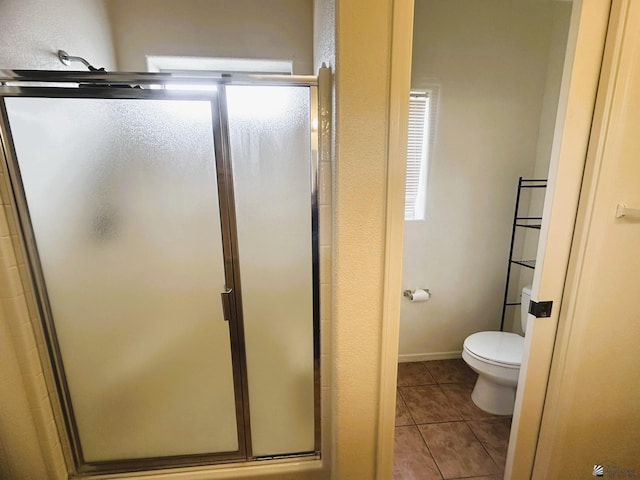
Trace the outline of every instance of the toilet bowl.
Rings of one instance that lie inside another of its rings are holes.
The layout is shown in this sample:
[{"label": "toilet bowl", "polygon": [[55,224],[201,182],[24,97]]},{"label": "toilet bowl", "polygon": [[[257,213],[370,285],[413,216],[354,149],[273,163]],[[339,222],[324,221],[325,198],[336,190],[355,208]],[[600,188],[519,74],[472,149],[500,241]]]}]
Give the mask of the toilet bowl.
[{"label": "toilet bowl", "polygon": [[[499,415],[509,415],[513,413],[516,389],[524,346],[524,338],[514,333],[497,331],[483,331],[471,335],[464,340],[462,359],[479,375],[472,393],[472,400],[478,407],[487,412]],[[521,322],[523,331],[525,331],[531,293],[530,286],[522,289],[521,312]]]}]

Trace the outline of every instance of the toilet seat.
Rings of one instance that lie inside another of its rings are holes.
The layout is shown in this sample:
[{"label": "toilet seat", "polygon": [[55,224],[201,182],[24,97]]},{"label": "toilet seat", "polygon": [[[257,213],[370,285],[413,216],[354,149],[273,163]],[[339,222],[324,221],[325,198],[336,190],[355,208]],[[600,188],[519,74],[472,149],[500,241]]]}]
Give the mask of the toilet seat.
[{"label": "toilet seat", "polygon": [[520,368],[523,351],[524,338],[519,335],[509,332],[489,331],[475,333],[465,339],[463,347],[470,355],[484,362],[509,368]]}]

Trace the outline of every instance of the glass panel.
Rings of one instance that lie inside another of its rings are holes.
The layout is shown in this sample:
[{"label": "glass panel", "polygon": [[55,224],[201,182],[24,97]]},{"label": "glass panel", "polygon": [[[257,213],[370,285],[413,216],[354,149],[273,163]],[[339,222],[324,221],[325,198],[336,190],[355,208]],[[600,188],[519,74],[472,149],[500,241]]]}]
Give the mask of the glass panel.
[{"label": "glass panel", "polygon": [[248,376],[253,454],[257,456],[314,451],[313,310],[311,222],[309,89],[299,87],[263,87],[227,86],[229,124],[235,195]]},{"label": "glass panel", "polygon": [[7,107],[19,163],[85,460],[92,461],[205,453],[238,450],[236,418],[228,323],[223,320],[219,293],[225,289],[210,104],[206,101],[8,98]]}]

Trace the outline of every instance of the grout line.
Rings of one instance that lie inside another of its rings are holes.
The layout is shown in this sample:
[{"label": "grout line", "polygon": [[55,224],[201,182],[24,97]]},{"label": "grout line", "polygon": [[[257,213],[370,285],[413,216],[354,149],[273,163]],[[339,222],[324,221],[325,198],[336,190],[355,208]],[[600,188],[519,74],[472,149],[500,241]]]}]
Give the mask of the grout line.
[{"label": "grout line", "polygon": [[[486,420],[490,421],[509,417],[505,416],[497,416],[477,418],[465,418],[465,415],[454,405],[452,405],[457,414],[462,418],[458,420],[449,420],[421,423],[416,422],[410,409],[400,390],[402,388],[406,388],[426,386],[437,386],[441,393],[448,399],[440,385],[456,385],[465,386],[468,382],[465,380],[459,381],[439,382],[433,374],[429,370],[426,364],[433,362],[438,362],[437,360],[418,362],[424,365],[428,372],[436,383],[428,384],[409,385],[397,386],[397,391],[405,405],[411,419],[414,422],[413,425],[405,425],[401,427],[407,427],[414,426],[418,431],[442,479],[445,478],[419,426],[432,424],[453,423],[459,423],[463,422],[470,431],[487,454],[498,471],[494,474],[489,475],[498,475],[501,468],[490,453],[484,443],[478,437],[474,431],[467,422],[478,421],[482,421]],[[471,477],[458,477],[445,480],[463,480]]]},{"label": "grout line", "polygon": [[399,394],[403,401],[405,405],[406,409],[409,414],[410,418],[413,423],[414,426],[418,425],[417,424],[407,404],[407,403],[397,386],[397,393]]},{"label": "grout line", "polygon": [[428,425],[433,425],[447,423],[458,423],[465,422],[465,420],[463,419],[454,419],[452,420],[446,420],[430,422],[420,423],[416,423],[417,426]]},{"label": "grout line", "polygon": [[[438,470],[440,477],[444,479],[444,476],[422,432],[419,427],[422,425],[429,425],[445,423],[458,423],[463,422],[473,435],[496,468],[499,473],[501,467],[492,456],[487,447],[478,437],[469,424],[469,422],[480,421],[490,421],[508,417],[501,415],[483,418],[467,418],[459,408],[452,404],[454,409],[460,417],[460,420],[451,420],[421,423],[417,423],[400,389],[405,388],[428,386],[437,386],[440,391],[446,396],[440,385],[455,385],[466,386],[468,382],[464,379],[456,382],[439,382],[437,378],[430,371],[426,364],[437,360],[430,361],[418,362],[423,365],[431,377],[436,383],[431,383],[412,385],[407,385],[397,386],[396,389],[406,408],[414,425],[400,425],[403,426],[414,426],[417,430],[432,459]],[[462,480],[464,477],[456,479],[446,479],[449,480]]]},{"label": "grout line", "polygon": [[[410,421],[415,425],[415,423],[408,408],[404,399],[398,389],[397,388],[397,393],[398,401],[401,402],[409,416]],[[397,413],[398,409],[398,405],[396,403],[396,416],[394,421],[397,422],[398,418]],[[394,427],[408,426],[410,425],[399,425],[395,423]]]},{"label": "grout line", "polygon": [[419,434],[422,439],[424,444],[429,452],[430,455],[436,467],[437,468],[441,478],[444,479],[444,475],[441,470],[436,459],[431,450],[422,432],[418,427],[416,424],[416,430],[417,428]]},{"label": "grout line", "polygon": [[435,383],[423,383],[425,384],[419,383],[421,384],[402,385],[397,385],[397,388],[418,387],[425,386],[435,386],[439,384]]},{"label": "grout line", "polygon": [[[489,452],[488,448],[485,444],[478,436],[472,428],[468,425],[467,425],[474,435],[478,440],[485,450],[489,456],[494,462],[499,469],[501,467],[500,466],[491,453],[492,452]],[[507,417],[502,417],[498,416],[494,418],[485,419],[471,420],[472,421],[489,421],[487,422],[497,421],[497,419],[504,418],[509,418]],[[508,440],[510,435],[507,436],[507,442]]]},{"label": "grout line", "polygon": [[498,470],[498,473],[501,469],[500,467],[497,463],[485,445],[476,434],[472,428],[467,424],[466,420],[465,423],[467,427],[472,433],[477,440],[478,442],[485,451]]}]

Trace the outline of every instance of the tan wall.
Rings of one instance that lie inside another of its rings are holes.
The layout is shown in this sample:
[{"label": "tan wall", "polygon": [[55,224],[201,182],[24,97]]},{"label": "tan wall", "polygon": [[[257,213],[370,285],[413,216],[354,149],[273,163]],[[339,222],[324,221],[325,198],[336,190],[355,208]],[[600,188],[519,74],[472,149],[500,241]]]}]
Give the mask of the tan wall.
[{"label": "tan wall", "polygon": [[86,70],[82,64],[74,64],[70,67],[65,66],[57,59],[57,52],[60,48],[72,55],[84,57],[95,66],[110,69],[115,68],[115,61],[111,38],[111,32],[104,0],[7,0],[0,3],[0,68],[13,69]]},{"label": "tan wall", "polygon": [[[42,457],[42,453],[37,438],[37,434],[23,380],[19,362],[13,343],[18,340],[9,327],[9,322],[4,311],[0,311],[0,376],[0,424],[0,478],[34,478],[46,478],[46,470]],[[3,240],[9,238],[5,236]]]},{"label": "tan wall", "polygon": [[311,34],[313,26],[313,4],[311,0],[180,0],[137,0],[133,2],[126,0],[107,0],[114,32],[114,43],[117,53],[118,69],[122,71],[147,71],[145,55],[164,55],[271,59],[292,60],[295,74],[313,74],[313,39]]},{"label": "tan wall", "polygon": [[533,174],[533,178],[545,178],[548,173],[556,121],[557,110],[562,78],[569,26],[572,8],[572,2],[557,1],[553,3],[551,35],[549,42],[548,61],[545,74],[545,83],[537,142],[535,166]]},{"label": "tan wall", "polygon": [[392,0],[376,0],[365,3],[352,1],[337,2],[336,50],[336,187],[334,199],[335,229],[335,303],[334,307],[335,429],[335,479],[368,480],[375,478],[376,443],[381,349],[382,305],[384,261],[388,123]]},{"label": "tan wall", "polygon": [[[556,9],[551,2],[515,2],[508,0],[415,0],[412,88],[420,89],[435,85],[439,88],[434,148],[429,161],[426,220],[405,222],[403,289],[429,288],[433,294],[430,302],[415,304],[402,301],[400,355],[403,360],[424,360],[431,356],[460,354],[464,338],[475,331],[499,329],[517,181],[519,176],[532,178],[537,150],[546,149],[547,166],[551,137],[547,136],[539,143],[543,97],[547,89],[546,105],[557,101],[560,75],[547,79],[550,46],[556,11],[561,11],[566,33],[570,3]],[[553,131],[554,111],[542,120],[542,126]],[[517,299],[517,281],[512,284],[513,301]]]},{"label": "tan wall", "polygon": [[[549,168],[552,151],[553,139],[558,111],[558,102],[562,80],[568,33],[572,8],[572,2],[553,2],[554,13],[549,52],[549,60],[546,71],[545,89],[543,94],[535,163],[532,178],[548,178]],[[540,216],[543,211],[546,190],[532,190],[525,195],[522,213],[533,217]],[[540,235],[539,231],[527,229],[520,235],[519,251],[520,258],[536,258],[536,254]],[[519,269],[518,276],[513,279],[513,288],[519,291],[526,285],[532,285],[532,277],[531,272],[523,272],[524,269]],[[506,317],[505,322],[509,330],[521,333],[519,309],[515,308]]]},{"label": "tan wall", "polygon": [[335,13],[335,0],[314,0],[313,25],[313,54],[314,70],[318,70],[324,62],[328,67],[335,68],[335,42],[336,36]]}]

